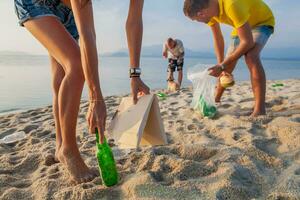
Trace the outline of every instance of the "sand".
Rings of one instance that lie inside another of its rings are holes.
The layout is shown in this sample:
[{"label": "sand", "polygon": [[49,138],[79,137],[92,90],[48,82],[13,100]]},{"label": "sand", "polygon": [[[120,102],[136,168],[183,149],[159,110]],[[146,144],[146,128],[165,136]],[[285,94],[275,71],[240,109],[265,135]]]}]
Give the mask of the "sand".
[{"label": "sand", "polygon": [[[251,111],[253,100],[250,82],[240,82],[225,92],[223,102],[218,108],[219,112],[215,119],[203,118],[189,107],[192,97],[192,88],[185,88],[178,92],[170,93],[166,100],[160,100],[160,107],[169,145],[145,148],[138,151],[123,151],[114,146],[114,151],[120,176],[120,183],[116,186],[107,188],[101,184],[101,178],[96,178],[91,182],[75,185],[70,182],[68,174],[60,163],[55,163],[53,157],[55,149],[55,132],[51,106],[30,110],[24,112],[0,116],[0,139],[7,135],[20,131],[25,131],[26,137],[20,141],[9,144],[0,144],[0,199],[129,199],[247,199],[300,199],[300,80],[284,80],[276,82],[284,83],[283,87],[271,87],[276,81],[267,81],[267,116],[251,121],[247,116]],[[92,167],[97,167],[95,156],[95,137],[87,133],[87,128],[85,116],[88,104],[83,101],[78,119],[77,138],[80,151],[87,164]],[[105,97],[108,110],[108,120],[112,117],[122,97],[118,96]]]}]

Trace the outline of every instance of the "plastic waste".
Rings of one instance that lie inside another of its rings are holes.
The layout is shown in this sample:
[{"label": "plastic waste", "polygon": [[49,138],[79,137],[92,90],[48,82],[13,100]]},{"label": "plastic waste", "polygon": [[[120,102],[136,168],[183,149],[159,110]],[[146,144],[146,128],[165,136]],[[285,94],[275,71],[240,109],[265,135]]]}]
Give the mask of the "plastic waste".
[{"label": "plastic waste", "polygon": [[271,86],[273,87],[281,87],[285,85],[282,83],[276,83]]},{"label": "plastic waste", "polygon": [[23,131],[19,131],[21,132],[16,132],[12,134],[6,136],[0,140],[0,144],[1,143],[7,144],[16,142],[21,140],[25,138],[26,136],[25,132]]},{"label": "plastic waste", "polygon": [[215,88],[216,78],[209,75],[208,69],[209,68],[202,65],[197,65],[189,70],[187,75],[188,79],[192,82],[193,86],[193,98],[191,103],[191,107],[196,111],[197,111],[205,117],[212,118],[216,115],[217,111],[216,104],[215,106],[214,94]]},{"label": "plastic waste", "polygon": [[168,97],[167,96],[165,93],[159,92],[158,91],[157,96],[158,96],[160,100],[164,100]]}]

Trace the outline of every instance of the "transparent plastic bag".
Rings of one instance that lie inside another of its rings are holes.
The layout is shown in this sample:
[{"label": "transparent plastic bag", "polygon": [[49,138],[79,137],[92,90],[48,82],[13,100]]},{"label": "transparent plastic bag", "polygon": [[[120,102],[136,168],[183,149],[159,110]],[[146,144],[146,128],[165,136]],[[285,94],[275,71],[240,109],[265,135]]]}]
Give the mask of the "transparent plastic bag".
[{"label": "transparent plastic bag", "polygon": [[2,143],[7,144],[16,142],[21,140],[25,138],[26,136],[25,132],[23,131],[19,131],[21,132],[16,132],[12,134],[8,135],[1,139],[0,138],[0,143]]},{"label": "transparent plastic bag", "polygon": [[191,107],[196,111],[200,113],[205,117],[212,118],[216,115],[217,111],[214,98],[216,79],[215,77],[209,75],[208,69],[208,65],[196,65],[196,66],[188,70],[187,77],[192,83],[193,85],[193,98],[191,103]]}]

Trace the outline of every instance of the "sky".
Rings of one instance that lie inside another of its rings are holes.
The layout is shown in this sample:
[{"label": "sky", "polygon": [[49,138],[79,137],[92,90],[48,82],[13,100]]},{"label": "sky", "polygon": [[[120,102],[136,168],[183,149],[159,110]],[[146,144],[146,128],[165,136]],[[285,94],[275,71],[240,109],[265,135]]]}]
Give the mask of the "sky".
[{"label": "sky", "polygon": [[[203,51],[208,51],[213,48],[211,32],[207,25],[192,21],[185,17],[182,10],[184,0],[145,0],[143,17],[144,21],[144,31],[143,46],[162,44],[166,38],[171,37],[178,38],[182,40],[187,48]],[[129,4],[129,0],[94,0],[94,14],[97,37],[97,45],[99,53],[108,52],[112,52],[127,47],[125,29],[125,23]],[[18,25],[18,20],[14,11],[14,0],[0,0],[0,23],[1,27],[0,36],[0,51],[19,51],[32,54],[47,54],[47,52],[26,29]],[[277,48],[300,47],[300,23],[298,19],[300,19],[300,0],[264,0],[271,7],[276,19],[276,24],[275,33],[268,44],[268,48]],[[228,42],[231,28],[227,26],[222,26],[222,30],[224,34],[226,43]]]}]

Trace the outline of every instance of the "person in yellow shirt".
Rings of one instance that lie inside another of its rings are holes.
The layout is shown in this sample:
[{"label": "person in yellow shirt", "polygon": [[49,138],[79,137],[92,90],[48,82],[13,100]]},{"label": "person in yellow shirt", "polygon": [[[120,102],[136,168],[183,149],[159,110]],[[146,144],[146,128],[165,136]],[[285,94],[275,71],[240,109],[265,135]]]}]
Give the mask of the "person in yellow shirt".
[{"label": "person in yellow shirt", "polygon": [[[218,64],[209,69],[212,76],[219,77],[222,72],[232,73],[239,58],[244,56],[247,65],[250,72],[252,88],[254,94],[255,102],[254,109],[251,115],[253,117],[266,114],[265,105],[266,81],[265,73],[260,58],[260,54],[269,38],[274,33],[275,20],[271,10],[262,0],[185,0],[183,10],[185,15],[191,19],[191,20],[206,23],[212,30],[214,41],[214,46]],[[231,43],[227,51],[226,57],[224,55],[224,40],[220,26],[220,24],[226,24],[232,26],[233,30],[231,36]],[[215,99],[216,102],[220,102],[223,93],[225,89],[218,83]]]}]

